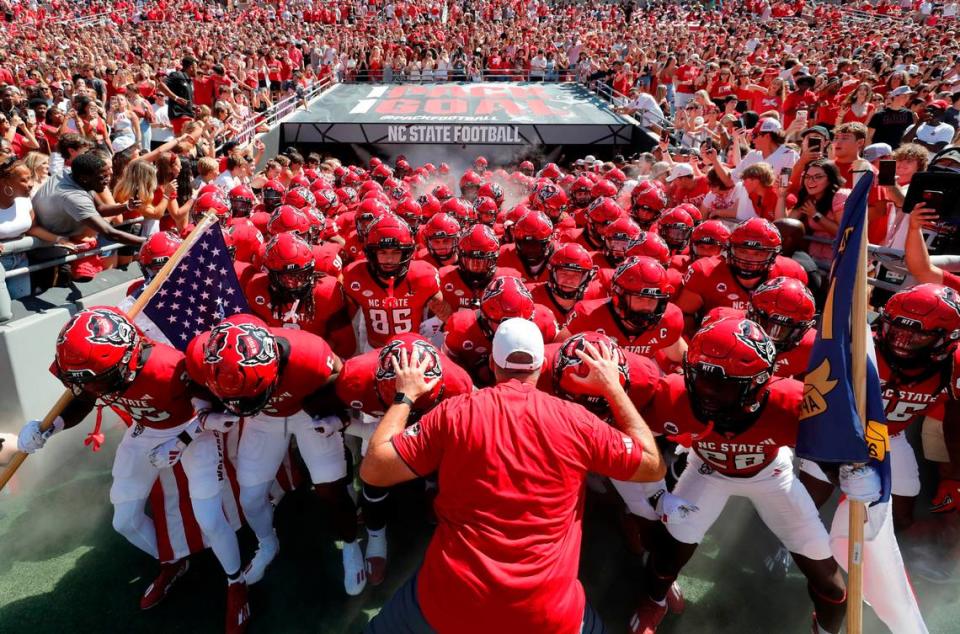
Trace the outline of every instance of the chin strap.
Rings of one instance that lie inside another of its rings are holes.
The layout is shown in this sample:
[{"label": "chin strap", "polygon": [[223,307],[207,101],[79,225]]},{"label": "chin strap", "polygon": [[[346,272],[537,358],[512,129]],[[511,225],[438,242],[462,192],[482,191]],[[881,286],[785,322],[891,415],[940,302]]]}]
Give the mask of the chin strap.
[{"label": "chin strap", "polygon": [[714,424],[712,420],[707,423],[705,430],[699,433],[687,432],[680,434],[666,436],[668,440],[676,443],[686,448],[692,447],[692,444],[697,441],[708,436],[713,432]]}]

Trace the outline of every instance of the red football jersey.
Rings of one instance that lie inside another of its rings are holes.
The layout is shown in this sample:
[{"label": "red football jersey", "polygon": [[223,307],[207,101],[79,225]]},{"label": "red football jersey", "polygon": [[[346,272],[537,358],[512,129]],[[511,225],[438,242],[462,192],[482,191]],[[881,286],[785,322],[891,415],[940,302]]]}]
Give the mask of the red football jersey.
[{"label": "red football jersey", "polygon": [[[533,284],[527,284],[527,287],[537,304],[545,306],[553,312],[554,316],[559,324],[565,324],[568,318],[570,312],[576,304],[575,302],[568,310],[558,304],[554,296],[550,290],[546,281]],[[607,295],[596,280],[592,280],[588,285],[581,301],[586,301],[605,298]]]},{"label": "red football jersey", "polygon": [[[648,406],[656,394],[660,378],[664,375],[655,362],[650,359],[628,351],[623,351],[627,362],[628,374],[625,390],[636,408],[640,410]],[[550,394],[557,395],[554,382],[553,371],[557,353],[563,342],[545,345],[544,365],[537,383],[538,388]]]},{"label": "red football jersey", "polygon": [[[723,256],[716,256],[697,260],[691,263],[683,280],[685,289],[701,297],[703,304],[702,309],[705,313],[718,306],[725,306],[745,310],[749,307],[751,290],[744,288],[733,274]],[[805,270],[796,261],[778,255],[765,279],[771,279],[781,276],[793,277],[807,284],[808,278]]]},{"label": "red football jersey", "polygon": [[[271,397],[261,413],[275,417],[291,416],[304,409],[305,401],[328,382],[336,365],[337,357],[323,338],[302,330],[291,330],[271,327],[267,329],[278,339],[282,355],[286,350],[277,384],[273,389]],[[205,333],[192,340],[187,350],[187,368],[191,376],[198,384],[205,385],[208,378],[207,369],[203,362],[203,348],[210,335]]]},{"label": "red football jersey", "polygon": [[351,230],[344,236],[345,244],[342,248],[341,253],[341,258],[345,261],[350,262],[361,261],[365,260],[365,255],[362,242],[357,234],[356,230]]},{"label": "red football jersey", "polygon": [[319,278],[315,281],[313,292],[313,304],[310,315],[301,304],[293,312],[293,304],[273,307],[269,290],[269,279],[267,273],[259,273],[251,278],[244,290],[251,311],[271,326],[287,329],[301,329],[324,338],[334,343],[337,354],[343,357],[351,356],[355,350],[356,342],[349,316],[343,287],[337,278],[327,276]]},{"label": "red football jersey", "polygon": [[[352,358],[346,361],[335,385],[337,395],[340,401],[351,408],[372,416],[382,416],[390,404],[383,403],[376,390],[376,381],[375,376],[378,365],[379,350],[374,350]],[[442,385],[440,400],[471,392],[474,384],[468,373],[447,356],[441,353]]]},{"label": "red football jersey", "polygon": [[[446,332],[443,349],[446,354],[472,372],[487,365],[492,346],[492,338],[488,337],[477,321],[477,310],[461,310],[452,314],[443,327]],[[545,343],[553,342],[558,332],[558,324],[549,308],[536,303],[533,321],[541,332]]]},{"label": "red football jersey", "polygon": [[415,259],[426,262],[427,263],[439,270],[450,263],[442,263],[432,255],[426,247],[422,247],[416,252]]},{"label": "red football jersey", "polygon": [[116,397],[108,399],[110,406],[128,416],[136,424],[155,429],[167,429],[178,426],[190,420],[195,414],[191,399],[194,394],[184,354],[172,346],[154,342],[148,350],[144,364],[131,384]]},{"label": "red football jersey", "polygon": [[942,408],[947,398],[958,398],[958,370],[960,359],[960,348],[948,360],[947,367],[939,371],[924,374],[919,380],[906,380],[902,375],[894,373],[886,361],[882,353],[877,353],[877,368],[880,381],[889,434],[896,434],[927,415],[942,416]]},{"label": "red football jersey", "polygon": [[[458,265],[448,265],[439,270],[439,281],[444,299],[454,311],[465,308],[470,309],[479,307],[484,288],[474,289],[469,286],[460,275]],[[515,269],[497,266],[492,279],[507,276],[514,276],[523,279],[522,273]]]},{"label": "red football jersey", "polygon": [[408,332],[417,332],[423,320],[427,305],[439,291],[440,283],[436,269],[425,262],[413,260],[405,277],[391,288],[383,284],[371,273],[366,261],[353,262],[344,270],[343,285],[346,294],[363,312],[366,325],[367,336],[370,346],[375,348],[384,346],[390,337]]},{"label": "red football jersey", "polygon": [[648,357],[654,356],[657,351],[670,346],[678,341],[683,331],[683,313],[673,304],[669,302],[659,321],[635,336],[630,336],[623,330],[619,318],[614,314],[610,298],[579,302],[570,313],[566,326],[571,334],[589,331],[596,331],[607,335],[625,350]]},{"label": "red football jersey", "polygon": [[313,253],[315,261],[315,270],[328,276],[339,277],[343,269],[343,264],[340,252],[342,247],[338,243],[330,242],[323,242],[318,245],[312,245],[311,249]]},{"label": "red football jersey", "polygon": [[500,250],[500,254],[498,258],[498,268],[508,268],[523,272],[521,278],[526,284],[547,281],[548,273],[546,259],[535,274],[518,255],[515,244],[511,243],[502,246]]},{"label": "red football jersey", "polygon": [[258,204],[253,209],[249,217],[249,219],[264,237],[268,236],[267,226],[271,218],[271,214],[266,211],[262,204]]},{"label": "red football jersey", "polygon": [[[738,477],[753,476],[774,460],[781,446],[793,446],[796,441],[804,383],[788,378],[774,377],[761,392],[761,398],[765,399],[756,422],[740,434],[728,436],[713,430],[704,437],[694,437],[691,449],[709,466],[721,474]],[[704,434],[707,425],[695,417],[691,407],[682,374],[671,374],[662,378],[653,401],[643,414],[652,431],[670,436],[681,434]]]},{"label": "red football jersey", "polygon": [[[791,377],[801,380],[806,372],[811,350],[817,335],[817,330],[811,327],[796,346],[788,350],[778,353],[773,371],[776,376]],[[726,307],[718,307],[709,311],[703,319],[703,324],[719,319],[730,317],[741,319],[746,317],[747,311]]]}]

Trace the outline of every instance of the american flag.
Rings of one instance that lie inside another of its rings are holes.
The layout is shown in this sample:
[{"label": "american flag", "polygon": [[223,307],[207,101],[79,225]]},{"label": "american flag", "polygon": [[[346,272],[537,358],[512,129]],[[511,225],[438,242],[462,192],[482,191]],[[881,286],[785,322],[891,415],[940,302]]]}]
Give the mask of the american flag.
[{"label": "american flag", "polygon": [[207,331],[225,318],[238,313],[249,312],[249,308],[237,278],[231,257],[225,243],[219,224],[212,224],[193,245],[172,271],[170,275],[144,308],[144,312],[174,346],[183,351],[195,336]]}]

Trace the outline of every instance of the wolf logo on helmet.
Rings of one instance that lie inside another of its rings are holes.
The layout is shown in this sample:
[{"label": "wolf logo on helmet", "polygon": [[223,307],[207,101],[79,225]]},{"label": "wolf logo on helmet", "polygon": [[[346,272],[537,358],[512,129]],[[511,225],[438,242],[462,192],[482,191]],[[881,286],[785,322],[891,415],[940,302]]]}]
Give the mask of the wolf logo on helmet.
[{"label": "wolf logo on helmet", "polygon": [[251,323],[233,324],[229,322],[223,322],[211,331],[207,344],[204,349],[204,362],[208,364],[215,364],[222,360],[222,352],[228,343],[227,328],[236,326],[243,332],[237,339],[236,350],[242,358],[238,365],[245,366],[263,365],[273,362],[277,357],[276,343],[274,338],[260,326]]},{"label": "wolf logo on helmet", "polygon": [[771,339],[763,335],[762,332],[756,324],[748,320],[742,320],[739,325],[739,332],[736,333],[736,338],[754,351],[761,360],[772,365],[774,364],[776,357],[776,349]]},{"label": "wolf logo on helmet", "polygon": [[[131,324],[125,321],[114,311],[106,309],[93,309],[93,316],[85,323],[88,334],[86,339],[92,343],[106,344],[124,348],[128,346],[135,330]],[[58,339],[58,343],[64,342],[68,329],[64,329]]]}]

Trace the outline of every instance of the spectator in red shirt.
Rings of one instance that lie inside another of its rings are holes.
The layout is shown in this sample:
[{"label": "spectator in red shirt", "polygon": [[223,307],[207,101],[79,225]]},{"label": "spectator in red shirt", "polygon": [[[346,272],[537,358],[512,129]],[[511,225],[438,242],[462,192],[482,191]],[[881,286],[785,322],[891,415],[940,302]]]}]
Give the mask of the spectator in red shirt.
[{"label": "spectator in red shirt", "polygon": [[603,625],[587,603],[577,577],[586,472],[635,481],[657,481],[666,471],[649,430],[622,387],[613,350],[589,348],[579,353],[590,373],[583,379],[585,390],[608,400],[618,431],[579,405],[538,391],[536,385],[544,359],[542,334],[531,320],[508,319],[496,329],[490,359],[497,385],[445,401],[412,426],[405,428],[413,401],[431,390],[438,379],[426,383],[423,374],[427,361],[402,359],[393,365],[397,374],[397,396],[374,433],[359,473],[364,482],[383,487],[439,472],[439,494],[434,505],[439,524],[418,574],[402,586],[364,632],[428,631],[487,634],[499,628],[529,634],[566,634],[603,631]]}]

